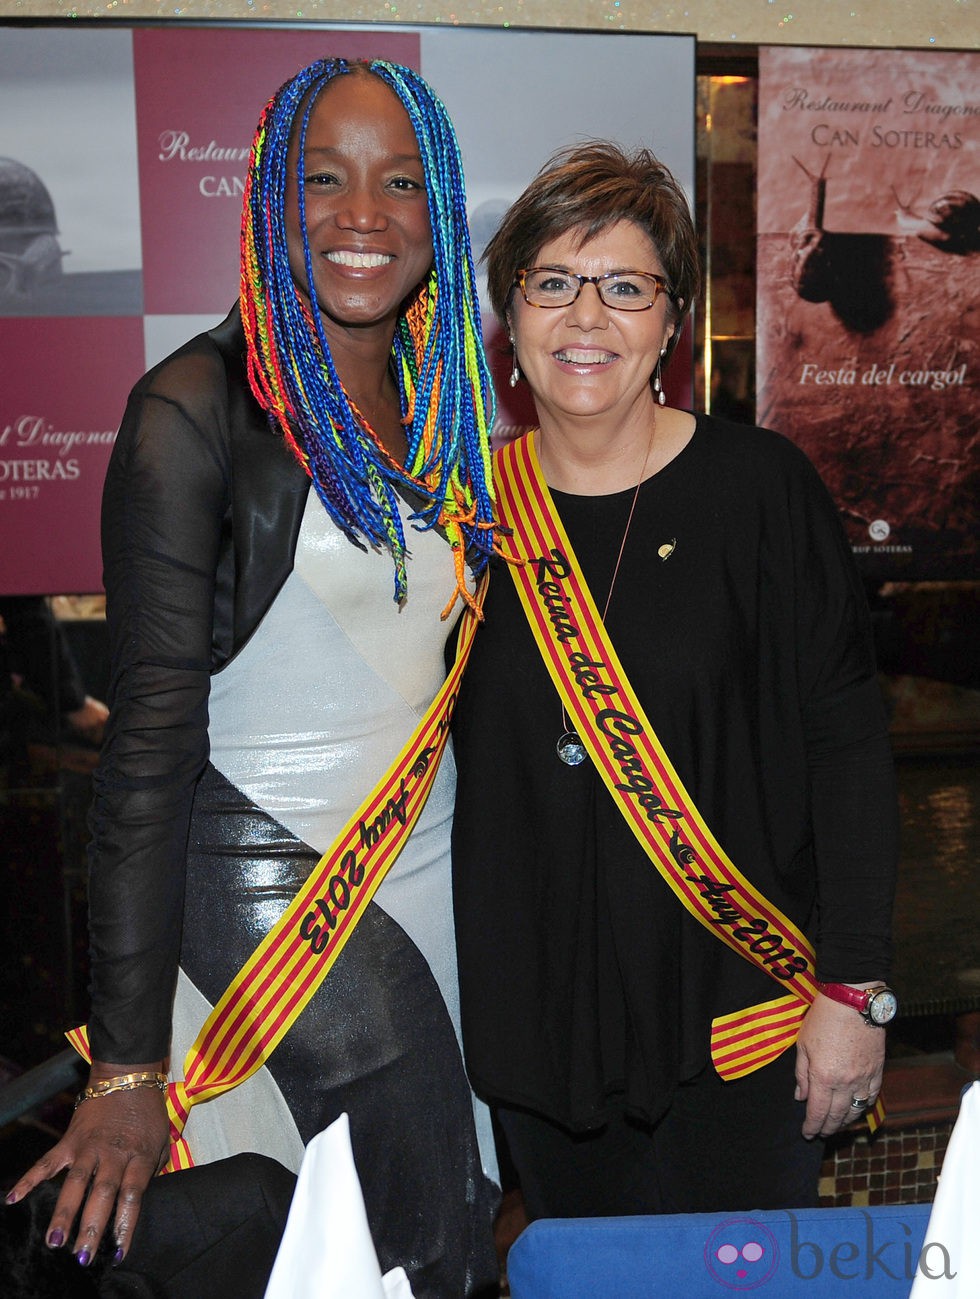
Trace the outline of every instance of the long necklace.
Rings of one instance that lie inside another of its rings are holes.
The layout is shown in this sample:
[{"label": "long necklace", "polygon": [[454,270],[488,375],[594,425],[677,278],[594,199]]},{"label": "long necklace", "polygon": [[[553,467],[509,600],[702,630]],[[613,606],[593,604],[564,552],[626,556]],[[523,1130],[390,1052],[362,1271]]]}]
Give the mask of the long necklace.
[{"label": "long necklace", "polygon": [[[646,470],[653,444],[655,431],[655,425],[651,432],[646,452],[638,481],[634,490],[630,508],[610,582],[601,618],[603,625],[607,615],[632,521],[640,489],[645,478]],[[557,755],[564,764],[572,766],[580,765],[587,758],[587,751],[578,733],[573,730],[562,701],[561,705],[562,731],[556,745]]]}]

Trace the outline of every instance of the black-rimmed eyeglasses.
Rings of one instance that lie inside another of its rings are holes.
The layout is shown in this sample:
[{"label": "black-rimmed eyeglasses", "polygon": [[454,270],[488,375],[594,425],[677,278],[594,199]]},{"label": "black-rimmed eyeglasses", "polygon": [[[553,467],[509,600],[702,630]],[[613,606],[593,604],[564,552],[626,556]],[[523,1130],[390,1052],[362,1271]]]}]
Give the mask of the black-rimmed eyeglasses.
[{"label": "black-rimmed eyeglasses", "polygon": [[603,304],[612,309],[627,311],[642,311],[653,307],[661,293],[673,297],[672,291],[666,279],[658,274],[634,271],[613,272],[596,276],[582,275],[551,267],[535,267],[518,270],[515,282],[529,306],[543,308],[560,308],[570,306],[578,297],[585,284],[594,284]]}]

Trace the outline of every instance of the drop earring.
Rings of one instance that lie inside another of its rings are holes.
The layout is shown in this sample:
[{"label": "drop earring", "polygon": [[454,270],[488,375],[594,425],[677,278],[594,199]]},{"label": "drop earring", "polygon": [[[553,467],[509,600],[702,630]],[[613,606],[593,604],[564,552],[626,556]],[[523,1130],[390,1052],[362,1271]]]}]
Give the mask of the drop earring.
[{"label": "drop earring", "polygon": [[521,377],[516,351],[513,334],[510,334],[509,338],[513,351],[511,372],[509,378],[509,384],[512,389],[516,387]]},{"label": "drop earring", "polygon": [[661,378],[662,362],[663,357],[666,351],[666,346],[661,351],[660,356],[658,359],[652,385],[657,398],[658,403],[662,408],[666,403],[666,397],[663,390]]}]

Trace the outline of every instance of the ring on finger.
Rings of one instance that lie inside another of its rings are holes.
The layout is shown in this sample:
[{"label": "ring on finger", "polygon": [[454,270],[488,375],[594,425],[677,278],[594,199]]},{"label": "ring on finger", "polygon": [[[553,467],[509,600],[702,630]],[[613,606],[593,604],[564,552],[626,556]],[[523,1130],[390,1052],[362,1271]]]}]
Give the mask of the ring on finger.
[{"label": "ring on finger", "polygon": [[857,1110],[862,1110],[868,1107],[871,1103],[871,1097],[867,1096],[863,1097],[853,1096],[850,1103],[850,1108]]}]

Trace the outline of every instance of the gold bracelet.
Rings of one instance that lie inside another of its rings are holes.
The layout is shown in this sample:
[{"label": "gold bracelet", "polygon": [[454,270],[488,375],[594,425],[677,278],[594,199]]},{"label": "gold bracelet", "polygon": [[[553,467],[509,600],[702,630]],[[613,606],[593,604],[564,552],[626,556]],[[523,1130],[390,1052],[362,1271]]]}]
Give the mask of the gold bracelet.
[{"label": "gold bracelet", "polygon": [[163,1093],[167,1093],[167,1074],[155,1072],[137,1072],[111,1077],[87,1086],[79,1095],[75,1103],[76,1110],[84,1101],[112,1094],[118,1091],[126,1091],[148,1086],[154,1087]]}]

